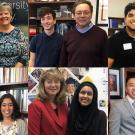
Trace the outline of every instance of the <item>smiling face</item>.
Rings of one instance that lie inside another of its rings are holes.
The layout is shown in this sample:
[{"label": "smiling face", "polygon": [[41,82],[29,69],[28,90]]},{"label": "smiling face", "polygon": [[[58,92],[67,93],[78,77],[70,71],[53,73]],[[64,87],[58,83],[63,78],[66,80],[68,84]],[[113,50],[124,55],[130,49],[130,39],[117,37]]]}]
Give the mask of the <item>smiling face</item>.
[{"label": "smiling face", "polygon": [[67,91],[69,94],[73,94],[75,90],[75,85],[73,84],[67,84]]},{"label": "smiling face", "polygon": [[130,78],[127,82],[126,88],[126,92],[129,96],[130,97],[134,100],[135,100],[135,78]]},{"label": "smiling face", "polygon": [[133,31],[135,31],[135,9],[131,9],[133,10],[130,10],[125,18],[125,24],[128,30]]},{"label": "smiling face", "polygon": [[54,25],[56,22],[57,21],[53,18],[52,14],[49,13],[49,14],[44,15],[41,19],[41,23],[45,31],[46,30],[50,30],[54,29]]},{"label": "smiling face", "polygon": [[82,87],[82,89],[80,90],[79,97],[79,103],[83,106],[87,106],[91,104],[93,99],[93,89],[92,88],[88,86],[86,86]]},{"label": "smiling face", "polygon": [[14,109],[13,104],[10,98],[5,98],[2,103],[1,106],[1,111],[3,118],[11,118],[13,111],[13,107]]},{"label": "smiling face", "polygon": [[6,10],[0,11],[0,25],[1,25],[5,26],[10,24],[12,19],[12,17],[9,11],[5,9]]},{"label": "smiling face", "polygon": [[83,28],[87,26],[91,21],[92,15],[89,5],[85,3],[81,3],[83,4],[79,4],[75,9],[74,19],[75,19],[77,25],[81,28]]},{"label": "smiling face", "polygon": [[45,92],[49,95],[47,96],[51,96],[55,97],[60,91],[60,89],[61,85],[60,80],[52,80],[46,79],[48,80],[45,80],[44,84],[44,88]]}]

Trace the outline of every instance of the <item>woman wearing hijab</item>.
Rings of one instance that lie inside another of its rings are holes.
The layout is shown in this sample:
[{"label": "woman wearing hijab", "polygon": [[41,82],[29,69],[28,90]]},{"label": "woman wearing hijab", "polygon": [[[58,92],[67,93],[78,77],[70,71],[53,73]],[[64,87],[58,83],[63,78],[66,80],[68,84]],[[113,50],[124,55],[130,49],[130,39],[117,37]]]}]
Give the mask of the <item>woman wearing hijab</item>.
[{"label": "woman wearing hijab", "polygon": [[84,83],[80,84],[75,92],[71,105],[71,106],[69,114],[69,135],[107,135],[106,127],[107,123],[106,115],[105,112],[102,111],[98,109],[97,99],[98,95],[96,86],[93,83],[89,82],[82,82]]}]

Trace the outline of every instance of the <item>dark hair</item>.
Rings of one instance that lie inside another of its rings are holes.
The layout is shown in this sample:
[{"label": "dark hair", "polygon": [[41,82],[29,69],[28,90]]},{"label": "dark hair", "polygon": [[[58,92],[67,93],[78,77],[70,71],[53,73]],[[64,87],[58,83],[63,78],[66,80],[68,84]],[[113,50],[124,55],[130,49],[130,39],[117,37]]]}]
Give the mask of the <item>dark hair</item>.
[{"label": "dark hair", "polygon": [[66,80],[66,84],[74,84],[74,86],[76,82],[75,79],[74,79],[71,77],[70,77]]},{"label": "dark hair", "polygon": [[17,119],[21,118],[21,114],[19,108],[19,107],[13,95],[9,94],[4,94],[0,99],[0,120],[1,122],[3,120],[3,116],[1,112],[1,106],[3,102],[3,100],[7,98],[10,99],[11,99],[11,100],[13,104],[13,112],[12,116],[11,116],[13,120],[17,120]]},{"label": "dark hair", "polygon": [[129,73],[126,79],[126,85],[128,81],[128,80],[132,78],[135,78],[135,72],[131,72],[133,73]]},{"label": "dark hair", "polygon": [[135,2],[131,3],[130,3],[126,6],[124,11],[125,17],[127,16],[128,12],[132,10],[133,8],[135,11]]},{"label": "dark hair", "polygon": [[84,0],[79,0],[75,2],[73,6],[73,7],[72,11],[74,15],[75,13],[76,7],[81,4],[88,4],[90,9],[91,13],[93,13],[93,6],[90,1]]},{"label": "dark hair", "polygon": [[55,10],[54,12],[51,8],[47,7],[41,7],[39,12],[38,15],[40,18],[41,18],[48,14],[52,14],[54,20],[55,18],[56,20],[56,15]]}]

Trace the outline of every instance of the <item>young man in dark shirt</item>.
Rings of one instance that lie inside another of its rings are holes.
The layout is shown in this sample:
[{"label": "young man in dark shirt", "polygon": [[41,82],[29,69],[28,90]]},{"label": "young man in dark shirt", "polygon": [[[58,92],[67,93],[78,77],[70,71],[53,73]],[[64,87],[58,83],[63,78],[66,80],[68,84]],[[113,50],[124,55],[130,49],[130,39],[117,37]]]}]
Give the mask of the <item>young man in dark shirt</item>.
[{"label": "young man in dark shirt", "polygon": [[40,9],[39,16],[41,20],[41,25],[43,26],[44,30],[41,34],[38,35],[33,38],[30,44],[30,55],[29,66],[32,67],[51,67],[58,66],[59,61],[59,57],[62,43],[63,43],[63,37],[59,34],[55,32],[54,27],[54,26],[56,22],[56,15],[54,11],[47,7],[43,7]]},{"label": "young man in dark shirt", "polygon": [[124,18],[125,22],[125,26],[122,31],[119,32],[115,34],[109,39],[108,52],[108,66],[109,68],[114,67],[134,67],[135,65],[135,2],[131,3],[129,3],[125,8],[125,16]]},{"label": "young man in dark shirt", "polygon": [[93,67],[106,66],[107,64],[106,46],[107,40],[107,35],[105,31],[94,25],[93,24],[91,21],[93,9],[93,8],[92,4],[89,1],[83,0],[76,2],[74,6],[73,5],[73,10],[74,18],[76,22],[76,27],[72,30],[68,32],[64,35],[64,43],[62,47],[61,55],[60,60],[60,66],[66,66],[85,67]]}]

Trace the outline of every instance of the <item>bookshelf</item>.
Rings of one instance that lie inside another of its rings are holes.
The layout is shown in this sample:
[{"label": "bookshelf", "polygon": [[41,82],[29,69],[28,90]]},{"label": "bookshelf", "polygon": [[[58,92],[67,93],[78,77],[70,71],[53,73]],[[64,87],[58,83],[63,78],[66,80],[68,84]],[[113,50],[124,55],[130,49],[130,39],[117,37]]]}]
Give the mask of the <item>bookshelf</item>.
[{"label": "bookshelf", "polygon": [[0,68],[0,97],[5,94],[8,93],[9,93],[14,96],[20,108],[20,110],[22,114],[22,118],[27,118],[28,116],[28,105],[27,101],[28,95],[28,80],[27,82],[28,78],[27,76],[28,69],[26,68]]},{"label": "bookshelf", "polygon": [[29,37],[30,39],[34,36],[42,32],[43,30],[42,26],[41,25],[40,20],[38,16],[38,13],[40,8],[45,6],[48,7],[52,8],[56,13],[56,22],[57,22],[55,26],[56,31],[61,34],[63,35],[68,29],[72,29],[74,27],[75,23],[74,19],[73,18],[72,12],[71,12],[73,4],[75,3],[75,0],[59,0],[57,1],[53,0],[49,1],[45,0],[47,1],[39,0],[29,0],[28,5],[29,3]]},{"label": "bookshelf", "polygon": [[124,29],[124,18],[112,17],[107,18],[109,19],[109,23],[108,34],[109,37],[115,33],[120,32],[118,31],[122,30],[123,27]]}]

